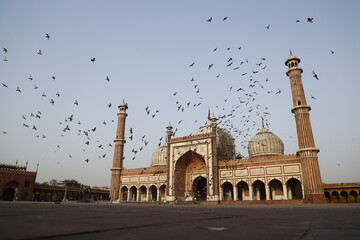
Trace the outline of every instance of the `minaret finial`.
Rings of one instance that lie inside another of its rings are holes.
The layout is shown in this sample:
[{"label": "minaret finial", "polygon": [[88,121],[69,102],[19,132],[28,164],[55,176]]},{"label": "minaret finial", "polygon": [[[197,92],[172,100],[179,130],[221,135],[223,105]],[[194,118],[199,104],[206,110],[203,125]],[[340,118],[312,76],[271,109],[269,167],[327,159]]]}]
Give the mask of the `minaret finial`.
[{"label": "minaret finial", "polygon": [[293,55],[291,49],[290,50],[290,55]]},{"label": "minaret finial", "polygon": [[264,119],[265,118],[261,117],[262,121],[262,128],[264,128]]},{"label": "minaret finial", "polygon": [[208,120],[210,120],[210,106],[208,109]]}]

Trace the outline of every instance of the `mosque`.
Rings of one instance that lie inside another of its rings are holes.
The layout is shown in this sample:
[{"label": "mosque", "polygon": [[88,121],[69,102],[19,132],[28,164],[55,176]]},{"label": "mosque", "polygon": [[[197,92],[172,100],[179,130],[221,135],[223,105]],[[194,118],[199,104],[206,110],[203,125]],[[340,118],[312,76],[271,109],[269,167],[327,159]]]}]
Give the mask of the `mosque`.
[{"label": "mosque", "polygon": [[[284,145],[281,139],[264,127],[249,141],[248,148],[249,158],[236,158],[233,137],[225,130],[217,126],[217,117],[208,115],[208,120],[194,135],[174,138],[172,125],[166,126],[166,144],[153,153],[150,167],[134,169],[124,169],[123,165],[125,137],[125,123],[128,105],[124,102],[119,105],[118,122],[115,143],[113,164],[111,171],[110,197],[115,201],[159,201],[171,203],[193,201],[205,201],[209,203],[219,203],[229,201],[243,201],[300,200],[305,203],[319,203],[326,202],[326,195],[320,173],[318,161],[318,154],[319,150],[315,145],[309,114],[311,109],[306,100],[301,75],[303,71],[299,65],[300,59],[291,54],[284,63],[288,68],[285,74],[289,77],[292,94],[293,106],[291,110],[295,118],[299,148],[294,154],[284,155]],[[355,192],[355,202],[360,191],[358,188]]]}]

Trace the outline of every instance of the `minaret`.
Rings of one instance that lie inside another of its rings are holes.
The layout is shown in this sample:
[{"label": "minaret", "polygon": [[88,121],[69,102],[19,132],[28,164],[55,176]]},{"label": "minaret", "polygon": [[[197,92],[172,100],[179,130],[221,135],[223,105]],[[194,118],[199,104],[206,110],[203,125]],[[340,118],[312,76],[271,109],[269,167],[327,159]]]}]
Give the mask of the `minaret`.
[{"label": "minaret", "polygon": [[315,143],[311,126],[309,110],[312,108],[307,104],[302,82],[301,75],[303,71],[298,65],[300,63],[300,59],[291,54],[285,63],[288,68],[286,75],[289,77],[291,86],[293,102],[293,107],[291,110],[295,117],[299,149],[296,151],[301,160],[302,176],[302,182],[305,202],[325,202],[325,199],[323,185],[321,178],[317,155],[319,151],[319,149],[315,147]]},{"label": "minaret", "polygon": [[126,141],[125,138],[125,122],[127,115],[126,110],[128,109],[128,105],[124,101],[117,107],[119,108],[119,112],[117,113],[118,119],[118,123],[117,127],[116,138],[114,141],[115,144],[114,149],[113,167],[111,169],[112,174],[111,178],[110,191],[110,197],[114,200],[118,200],[119,198],[120,177],[121,171],[123,167],[124,145]]}]

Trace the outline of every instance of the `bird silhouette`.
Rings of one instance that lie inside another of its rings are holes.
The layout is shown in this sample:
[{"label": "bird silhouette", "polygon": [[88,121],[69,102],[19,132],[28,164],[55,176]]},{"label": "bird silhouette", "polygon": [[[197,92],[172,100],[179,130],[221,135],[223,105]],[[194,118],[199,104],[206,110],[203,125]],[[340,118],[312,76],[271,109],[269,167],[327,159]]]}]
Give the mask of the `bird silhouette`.
[{"label": "bird silhouette", "polygon": [[212,22],[212,18],[211,16],[208,20],[207,18],[207,22]]},{"label": "bird silhouette", "polygon": [[21,92],[20,88],[18,86],[16,90],[17,92]]},{"label": "bird silhouette", "polygon": [[6,54],[8,50],[5,48],[3,48],[4,53]]},{"label": "bird silhouette", "polygon": [[195,62],[193,62],[193,63],[188,66],[190,67],[194,66]]},{"label": "bird silhouette", "polygon": [[224,16],[223,21],[227,20],[227,17],[225,17]]},{"label": "bird silhouette", "polygon": [[96,58],[94,57],[95,58],[91,58],[91,62],[95,62]]},{"label": "bird silhouette", "polygon": [[110,80],[108,76],[106,77],[106,81],[108,81],[109,83]]},{"label": "bird silhouette", "polygon": [[43,54],[40,48],[37,53],[38,55],[42,55]]},{"label": "bird silhouette", "polygon": [[313,18],[307,18],[307,22],[312,23],[313,23]]},{"label": "bird silhouette", "polygon": [[50,38],[50,36],[47,32],[46,34],[46,39],[49,40]]},{"label": "bird silhouette", "polygon": [[318,76],[317,75],[314,71],[312,71],[313,75],[314,78],[318,80],[319,80]]},{"label": "bird silhouette", "polygon": [[2,86],[6,88],[8,88],[8,86],[6,84],[2,83]]}]

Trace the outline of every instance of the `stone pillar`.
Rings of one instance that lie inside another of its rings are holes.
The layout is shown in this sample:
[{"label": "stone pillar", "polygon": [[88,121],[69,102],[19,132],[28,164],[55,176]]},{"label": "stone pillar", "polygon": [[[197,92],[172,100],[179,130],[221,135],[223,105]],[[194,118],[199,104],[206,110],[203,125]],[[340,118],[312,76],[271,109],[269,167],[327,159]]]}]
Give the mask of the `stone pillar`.
[{"label": "stone pillar", "polygon": [[285,183],[283,186],[283,198],[284,200],[288,200],[287,189],[287,187]]},{"label": "stone pillar", "polygon": [[239,200],[238,197],[238,191],[237,186],[236,184],[233,188],[234,197],[234,201],[238,201]]},{"label": "stone pillar", "polygon": [[223,197],[224,199],[223,194],[223,189],[224,188],[220,187],[220,201],[224,200]]},{"label": "stone pillar", "polygon": [[152,199],[152,195],[149,188],[147,190],[147,194],[146,201],[151,201]]},{"label": "stone pillar", "polygon": [[271,200],[270,195],[270,189],[269,185],[265,185],[266,199],[267,200]]},{"label": "stone pillar", "polygon": [[157,189],[157,192],[156,201],[160,201],[160,189],[161,188]]},{"label": "stone pillar", "polygon": [[141,199],[141,194],[140,189],[137,189],[137,196],[136,201],[140,201]]},{"label": "stone pillar", "polygon": [[127,201],[131,201],[130,198],[131,194],[130,189],[128,189],[127,196]]},{"label": "stone pillar", "polygon": [[292,200],[292,190],[290,187],[288,190],[288,199],[291,200]]},{"label": "stone pillar", "polygon": [[249,200],[253,200],[253,188],[250,184],[249,189]]}]

